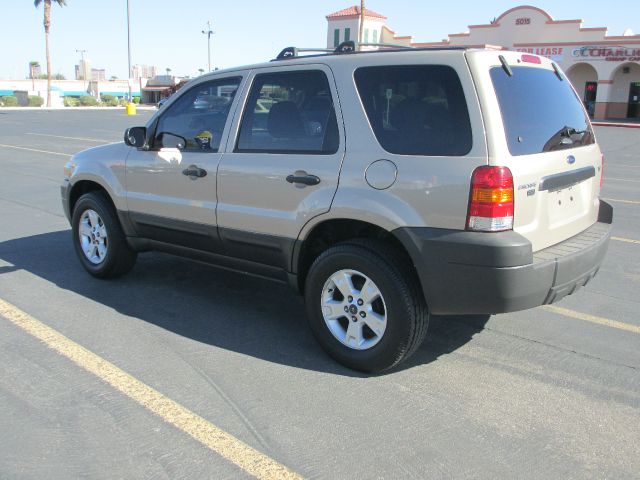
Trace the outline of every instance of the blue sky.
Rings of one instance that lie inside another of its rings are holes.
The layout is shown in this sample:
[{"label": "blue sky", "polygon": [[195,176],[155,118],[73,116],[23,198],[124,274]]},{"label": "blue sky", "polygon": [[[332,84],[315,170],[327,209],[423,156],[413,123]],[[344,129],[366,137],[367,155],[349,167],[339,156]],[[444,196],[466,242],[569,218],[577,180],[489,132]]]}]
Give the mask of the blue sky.
[{"label": "blue sky", "polygon": [[[273,58],[281,48],[290,45],[323,47],[326,41],[326,15],[359,2],[346,0],[305,1],[283,0],[260,1],[256,0],[217,1],[213,0],[182,0],[175,2],[163,0],[130,0],[132,13],[132,63],[156,65],[162,73],[166,67],[179,75],[196,75],[199,68],[207,68],[207,39],[201,32],[209,19],[216,33],[212,38],[212,61],[215,66],[226,67],[264,61]],[[67,0],[67,7],[53,6],[51,40],[53,71],[73,79],[74,66],[80,58],[75,49],[85,49],[95,68],[105,68],[108,76],[127,77],[126,0]],[[366,7],[388,16],[388,26],[401,35],[413,35],[415,41],[435,41],[443,39],[450,33],[465,31],[467,25],[486,23],[520,2],[502,0],[487,2],[449,0],[438,5],[426,0],[367,0]],[[45,66],[45,56],[42,5],[36,11],[32,0],[0,0],[3,9],[3,23],[0,33],[2,60],[0,64],[0,78],[24,78],[28,73],[28,62],[35,59]],[[627,26],[640,34],[640,15],[631,8],[632,2],[619,0],[599,1],[584,0],[580,2],[537,1],[532,4],[545,10],[556,19],[583,19],[586,27],[609,27],[608,35],[620,35]]]}]

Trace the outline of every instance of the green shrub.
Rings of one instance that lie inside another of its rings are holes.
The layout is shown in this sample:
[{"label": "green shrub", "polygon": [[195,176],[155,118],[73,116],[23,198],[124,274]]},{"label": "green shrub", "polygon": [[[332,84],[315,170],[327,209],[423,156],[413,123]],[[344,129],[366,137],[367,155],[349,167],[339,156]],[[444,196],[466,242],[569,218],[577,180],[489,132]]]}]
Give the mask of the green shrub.
[{"label": "green shrub", "polygon": [[133,103],[136,104],[140,104],[140,97],[133,97]]},{"label": "green shrub", "polygon": [[44,104],[44,100],[42,97],[38,96],[28,96],[28,106],[31,107],[40,107]]},{"label": "green shrub", "polygon": [[18,101],[17,97],[13,96],[2,96],[4,97],[0,97],[0,102],[1,102],[3,106],[10,107],[18,106]]},{"label": "green shrub", "polygon": [[63,102],[65,107],[75,107],[79,105],[80,103],[78,98],[72,97],[64,97]]},{"label": "green shrub", "polygon": [[92,96],[83,96],[79,98],[80,105],[83,106],[97,106],[97,102],[98,103],[96,98]]},{"label": "green shrub", "polygon": [[128,104],[128,100],[125,98],[123,97],[119,99],[119,101],[118,105],[121,106],[126,106]]},{"label": "green shrub", "polygon": [[103,94],[105,95],[101,95],[101,102],[106,106],[110,106],[114,107],[119,105],[119,101],[118,98],[113,95],[107,94]]}]

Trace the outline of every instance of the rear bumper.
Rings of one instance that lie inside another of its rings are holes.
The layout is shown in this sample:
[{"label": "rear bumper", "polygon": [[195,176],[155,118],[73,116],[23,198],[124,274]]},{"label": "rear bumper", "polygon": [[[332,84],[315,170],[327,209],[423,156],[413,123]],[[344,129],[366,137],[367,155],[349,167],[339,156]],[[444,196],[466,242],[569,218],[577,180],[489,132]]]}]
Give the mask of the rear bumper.
[{"label": "rear bumper", "polygon": [[612,207],[601,200],[598,221],[589,228],[577,235],[549,248],[533,253],[529,242],[522,236],[512,231],[495,233],[488,233],[426,228],[400,228],[393,232],[403,244],[409,253],[417,270],[430,311],[436,314],[489,314],[516,311],[556,302],[586,284],[598,271],[608,247],[612,218]]}]

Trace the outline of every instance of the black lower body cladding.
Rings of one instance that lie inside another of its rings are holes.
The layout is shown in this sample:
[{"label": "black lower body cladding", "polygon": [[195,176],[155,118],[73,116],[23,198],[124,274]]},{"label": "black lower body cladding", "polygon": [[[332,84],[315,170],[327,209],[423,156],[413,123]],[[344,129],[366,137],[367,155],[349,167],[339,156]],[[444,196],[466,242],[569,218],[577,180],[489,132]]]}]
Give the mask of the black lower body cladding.
[{"label": "black lower body cladding", "polygon": [[577,235],[549,248],[533,253],[529,242],[522,236],[512,231],[493,233],[473,232],[430,228],[406,227],[392,231],[409,252],[417,271],[431,313],[443,315],[454,314],[492,314],[522,310],[557,301],[584,285],[596,274],[602,262],[608,246],[612,220],[612,207],[601,200],[598,221],[589,228]]}]

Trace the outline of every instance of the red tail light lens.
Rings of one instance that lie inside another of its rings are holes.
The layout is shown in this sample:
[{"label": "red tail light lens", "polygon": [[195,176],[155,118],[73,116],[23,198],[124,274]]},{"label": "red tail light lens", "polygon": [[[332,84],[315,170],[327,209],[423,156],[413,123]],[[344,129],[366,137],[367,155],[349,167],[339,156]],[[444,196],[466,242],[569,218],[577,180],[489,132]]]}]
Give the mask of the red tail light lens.
[{"label": "red tail light lens", "polygon": [[472,175],[467,221],[467,229],[477,231],[492,231],[490,232],[509,230],[513,229],[514,207],[514,198],[513,177],[508,167],[484,166],[475,169]]},{"label": "red tail light lens", "polygon": [[536,64],[541,64],[541,59],[538,57],[534,55],[523,54],[520,59],[524,62]]},{"label": "red tail light lens", "polygon": [[605,158],[604,154],[601,154],[601,161],[600,180],[600,188],[604,187],[603,186],[604,170],[604,162]]}]

